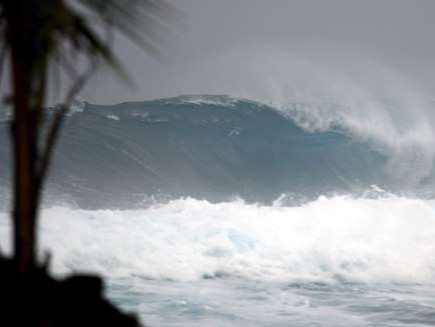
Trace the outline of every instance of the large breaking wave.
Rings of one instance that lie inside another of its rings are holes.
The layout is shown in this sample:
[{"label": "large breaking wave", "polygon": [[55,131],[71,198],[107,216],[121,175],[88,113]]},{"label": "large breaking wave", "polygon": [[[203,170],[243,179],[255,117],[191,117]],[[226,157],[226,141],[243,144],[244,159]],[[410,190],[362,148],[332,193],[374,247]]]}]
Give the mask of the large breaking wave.
[{"label": "large breaking wave", "polygon": [[[312,200],[322,194],[360,194],[373,185],[398,193],[425,193],[433,183],[432,129],[429,122],[394,118],[386,113],[400,110],[400,104],[386,100],[368,104],[341,102],[331,100],[293,101],[285,105],[267,104],[225,96],[181,96],[181,97],[105,106],[77,102],[69,114],[59,143],[46,198],[47,203],[68,203],[84,208],[140,208],[153,200],[172,199],[187,196],[206,199],[213,202],[228,201],[237,197],[250,202],[270,203],[285,193],[290,201]],[[0,172],[1,185],[8,185],[11,170],[6,166]],[[372,106],[383,107],[375,121],[372,114],[364,114],[364,109],[373,110]],[[9,150],[3,145],[0,149],[0,161],[5,162]],[[6,139],[7,125],[4,118],[0,129],[2,139]],[[355,112],[358,108],[362,112],[358,120]]]}]

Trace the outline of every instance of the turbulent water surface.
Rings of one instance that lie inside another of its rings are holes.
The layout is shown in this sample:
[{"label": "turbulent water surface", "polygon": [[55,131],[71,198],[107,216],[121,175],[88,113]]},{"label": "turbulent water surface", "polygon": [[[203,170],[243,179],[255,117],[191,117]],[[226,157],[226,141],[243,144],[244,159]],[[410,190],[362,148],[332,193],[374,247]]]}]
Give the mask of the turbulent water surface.
[{"label": "turbulent water surface", "polygon": [[[331,109],[345,105],[331,101],[317,103],[293,102],[283,109],[251,101],[221,96],[185,96],[171,99],[106,106],[78,103],[68,118],[47,192],[41,224],[42,248],[54,251],[53,270],[60,275],[76,271],[98,272],[108,278],[108,296],[126,310],[137,312],[143,321],[152,326],[430,326],[435,324],[435,202],[430,191],[433,187],[433,158],[427,150],[426,133],[421,137],[401,127],[399,136],[388,140],[381,134],[357,128],[355,123]],[[3,191],[3,212],[0,216],[0,246],[10,252],[9,224],[6,212],[8,195]],[[328,124],[318,124],[305,109],[318,106],[333,114]],[[0,173],[2,185],[7,186],[10,172],[5,168]],[[5,137],[7,117],[0,124],[0,132]],[[0,159],[8,155],[8,147],[0,148]]]}]

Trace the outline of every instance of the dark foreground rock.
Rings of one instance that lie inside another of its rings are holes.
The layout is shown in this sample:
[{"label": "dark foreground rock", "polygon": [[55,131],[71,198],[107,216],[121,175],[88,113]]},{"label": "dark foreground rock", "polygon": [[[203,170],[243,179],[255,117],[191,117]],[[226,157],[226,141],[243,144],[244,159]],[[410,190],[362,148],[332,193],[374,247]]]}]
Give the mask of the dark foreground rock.
[{"label": "dark foreground rock", "polygon": [[24,278],[19,276],[15,271],[12,260],[0,257],[0,326],[24,326],[46,327],[61,326],[83,326],[96,327],[117,326],[134,327],[139,326],[137,319],[133,316],[121,312],[116,307],[103,297],[104,283],[100,277],[91,275],[74,275],[61,280],[50,277],[45,268],[35,268],[34,272]]}]

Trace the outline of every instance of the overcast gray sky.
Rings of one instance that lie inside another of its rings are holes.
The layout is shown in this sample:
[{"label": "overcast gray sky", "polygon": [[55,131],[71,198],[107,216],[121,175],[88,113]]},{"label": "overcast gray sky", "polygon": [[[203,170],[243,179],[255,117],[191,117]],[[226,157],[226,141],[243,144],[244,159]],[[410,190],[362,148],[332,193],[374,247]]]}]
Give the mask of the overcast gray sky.
[{"label": "overcast gray sky", "polygon": [[121,39],[117,40],[116,47],[122,60],[136,82],[136,86],[133,90],[124,86],[113,76],[106,73],[99,75],[83,94],[85,99],[100,103],[111,103],[134,100],[142,100],[185,93],[228,93],[239,96],[242,89],[248,94],[262,90],[260,80],[264,79],[273,84],[309,84],[314,75],[322,75],[325,80],[343,72],[353,77],[365,76],[364,82],[370,85],[372,81],[392,82],[391,76],[398,76],[426,93],[435,94],[435,0],[172,0],[175,6],[185,13],[185,28],[167,37],[162,47],[166,57],[163,63],[151,58],[136,47]]}]

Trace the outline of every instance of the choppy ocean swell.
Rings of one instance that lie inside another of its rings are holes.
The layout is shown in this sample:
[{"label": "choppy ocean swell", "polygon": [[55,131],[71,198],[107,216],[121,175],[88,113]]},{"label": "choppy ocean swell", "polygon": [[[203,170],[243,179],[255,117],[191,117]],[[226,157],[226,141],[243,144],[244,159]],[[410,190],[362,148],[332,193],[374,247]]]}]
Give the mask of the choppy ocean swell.
[{"label": "choppy ocean swell", "polygon": [[[92,211],[62,207],[53,207],[44,211],[41,227],[42,248],[54,251],[54,269],[59,273],[81,270],[99,272],[114,279],[138,276],[147,279],[185,281],[192,281],[208,278],[240,277],[247,280],[298,282],[340,282],[432,284],[435,279],[435,214],[435,205],[433,201],[390,196],[374,199],[339,196],[330,198],[322,197],[314,201],[296,207],[252,205],[239,201],[215,204],[203,200],[181,199],[139,210],[102,210]],[[3,248],[8,247],[7,218],[2,213],[1,238]]]}]

